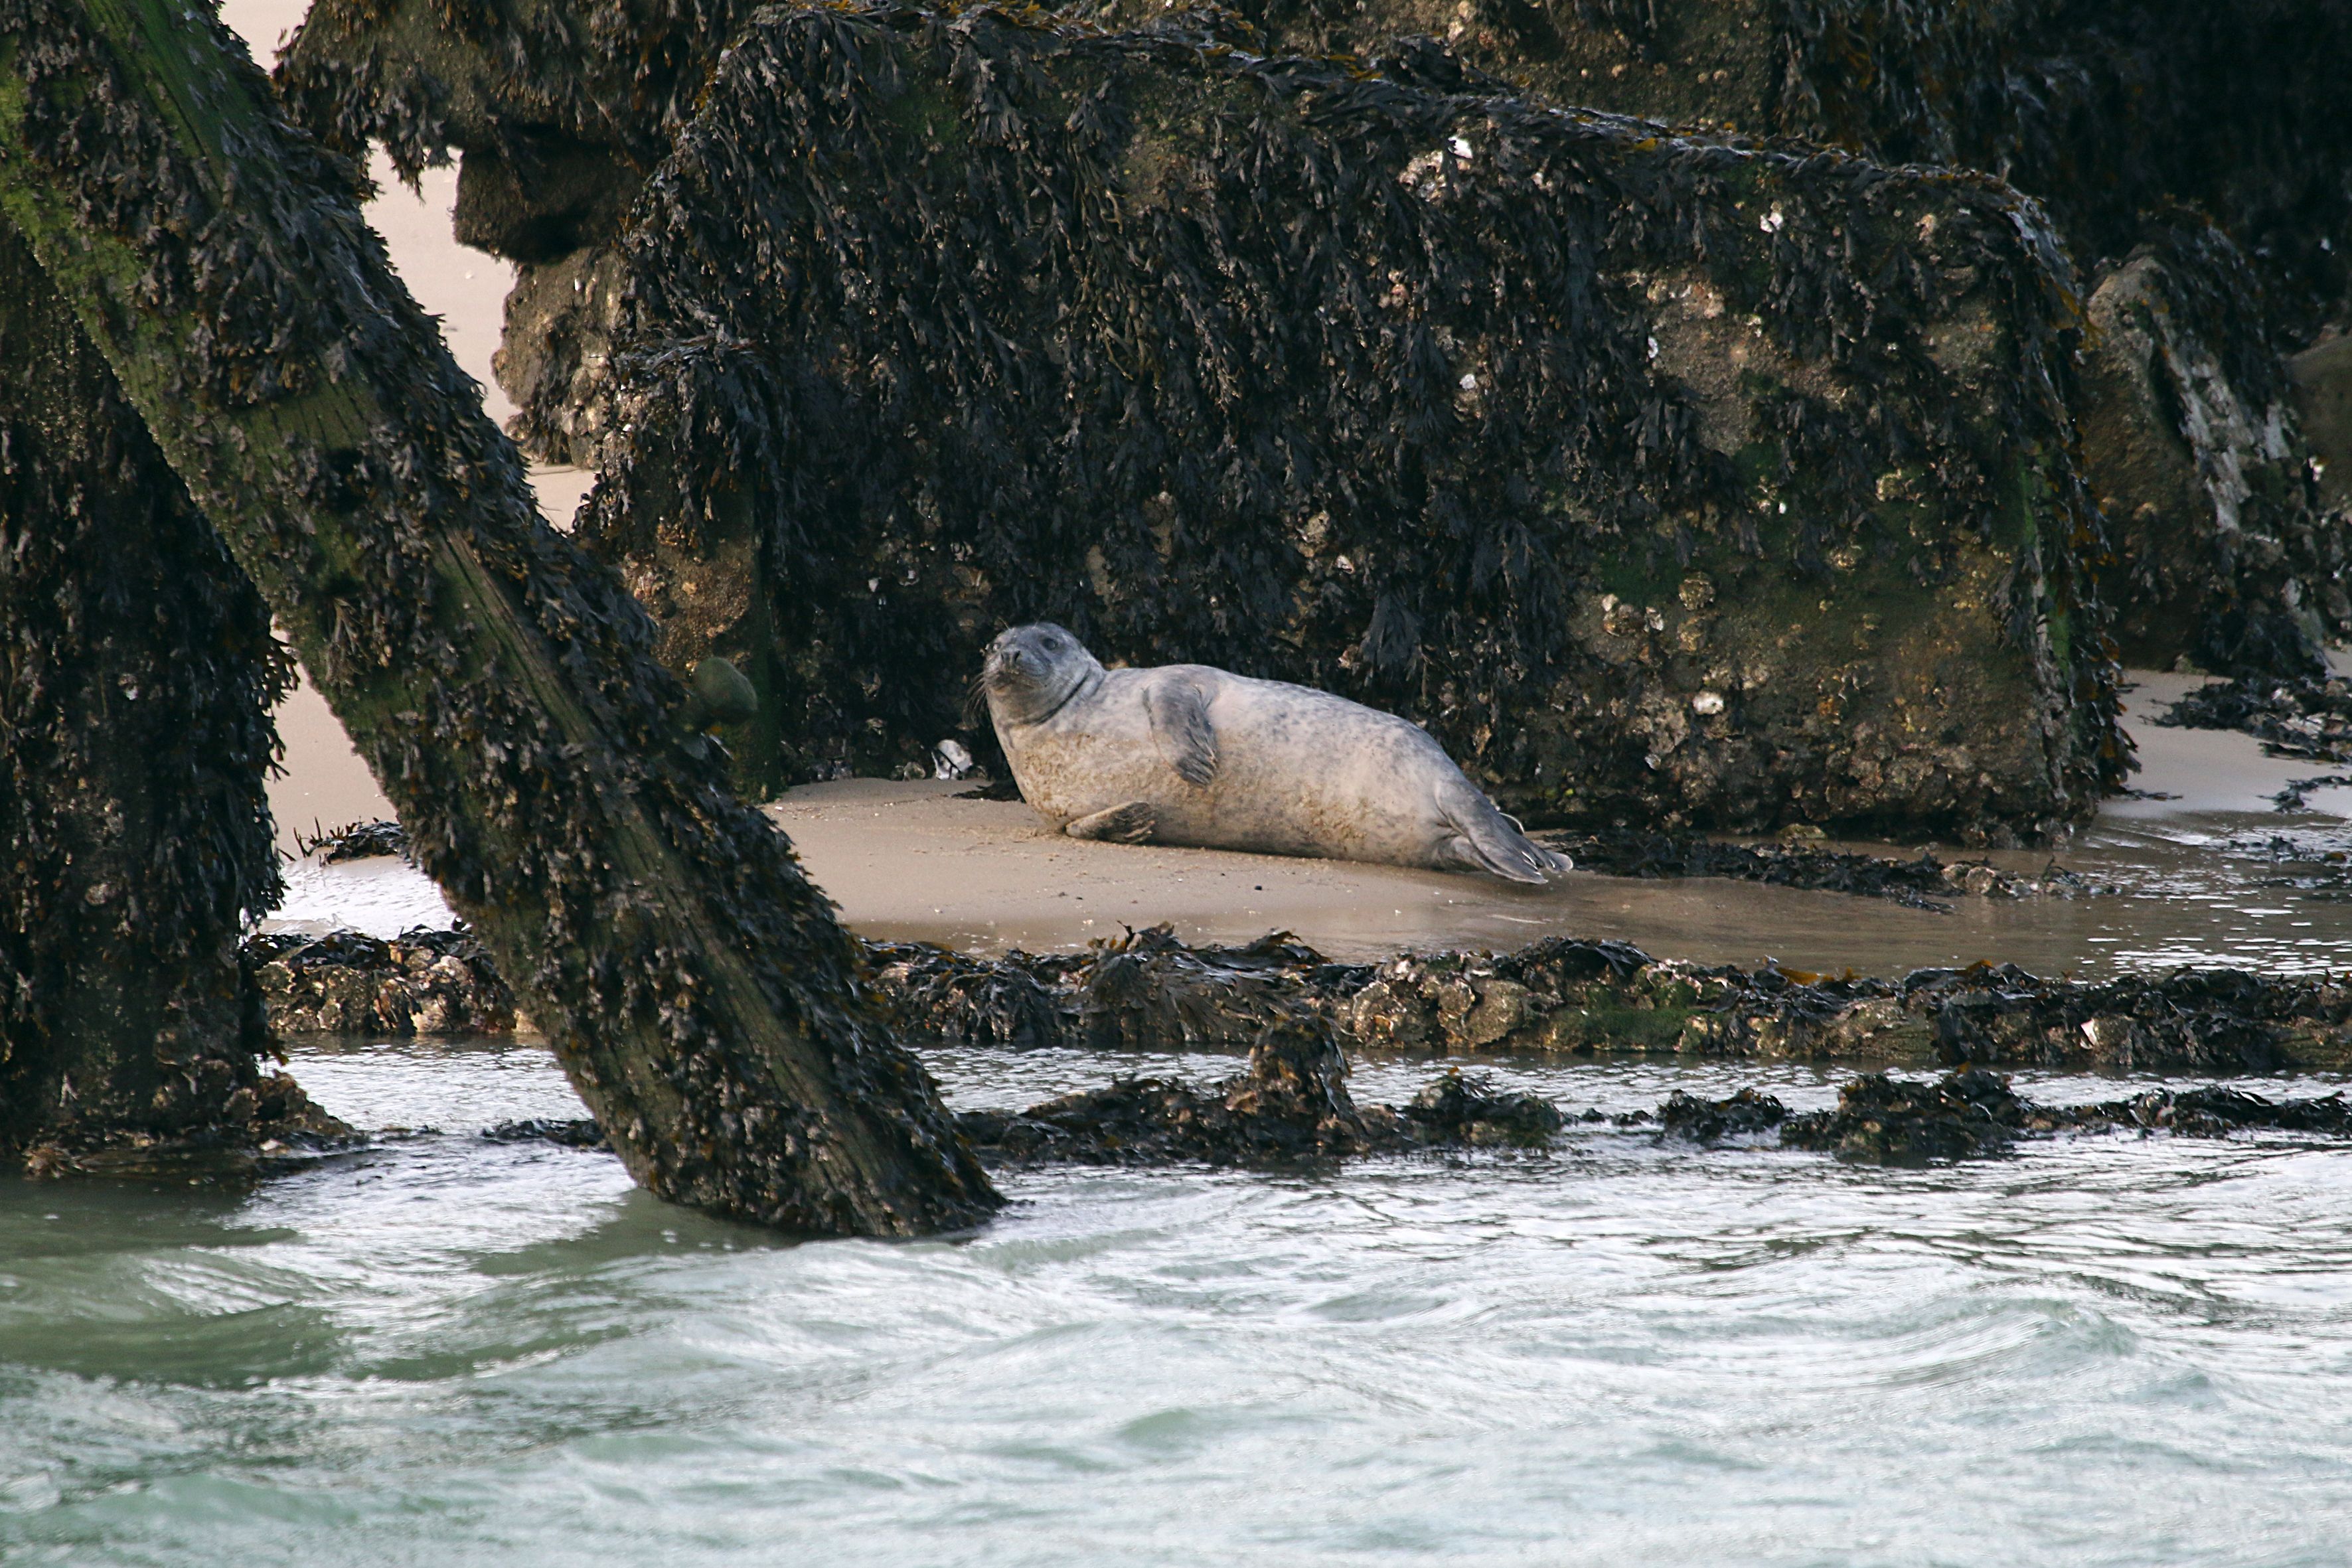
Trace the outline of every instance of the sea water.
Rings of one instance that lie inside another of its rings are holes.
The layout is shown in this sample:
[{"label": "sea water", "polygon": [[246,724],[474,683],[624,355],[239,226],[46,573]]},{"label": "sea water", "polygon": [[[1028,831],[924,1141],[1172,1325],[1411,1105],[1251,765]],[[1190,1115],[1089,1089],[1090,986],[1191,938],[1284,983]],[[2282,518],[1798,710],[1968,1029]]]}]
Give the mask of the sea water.
[{"label": "sea water", "polygon": [[[796,1245],[646,1197],[608,1154],[483,1140],[488,1122],[581,1112],[547,1052],[529,1044],[400,1042],[299,1048],[292,1069],[327,1107],[385,1134],[376,1149],[247,1188],[0,1182],[0,1562],[124,1564],[1307,1563],[1427,1560],[1505,1563],[2341,1563],[2352,1550],[2352,1156],[2296,1138],[2069,1137],[1942,1169],[1874,1170],[1761,1145],[1702,1150],[1605,1123],[1574,1128],[1549,1152],[1399,1157],[1293,1173],[1063,1170],[1006,1173],[1004,1215],[965,1237]],[[1790,1067],[1551,1064],[1496,1063],[1507,1084],[1612,1111],[1756,1083],[1804,1108],[1833,1098],[1832,1075]],[[1215,1077],[1231,1059],[1042,1052],[940,1062],[955,1103],[1013,1105],[1131,1069]],[[1360,1098],[1398,1100],[1436,1068],[1410,1058],[1359,1065]],[[2020,1089],[2050,1101],[2112,1096],[2114,1082],[2022,1077]]]}]

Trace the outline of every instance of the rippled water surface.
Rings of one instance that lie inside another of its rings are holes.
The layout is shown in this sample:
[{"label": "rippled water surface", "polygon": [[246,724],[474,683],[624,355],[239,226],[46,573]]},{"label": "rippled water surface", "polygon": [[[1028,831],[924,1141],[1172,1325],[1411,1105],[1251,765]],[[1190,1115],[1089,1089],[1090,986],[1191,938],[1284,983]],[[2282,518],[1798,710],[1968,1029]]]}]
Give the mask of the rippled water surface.
[{"label": "rippled water surface", "polygon": [[[968,1240],[789,1246],[646,1199],[606,1155],[481,1141],[485,1122],[578,1109],[541,1049],[400,1045],[298,1052],[294,1069],[332,1110],[370,1127],[439,1127],[250,1191],[0,1183],[0,1560],[100,1563],[1278,1563],[1417,1559],[1542,1563],[2340,1563],[2352,1519],[2352,1159],[2295,1141],[2079,1138],[1959,1168],[1886,1173],[1760,1147],[1701,1152],[1609,1127],[1572,1132],[1554,1152],[1396,1160],[1293,1174],[1063,1173],[1011,1176],[1012,1211]],[[1571,1108],[1652,1105],[1670,1089],[1763,1081],[1798,1105],[1832,1095],[1810,1070],[1512,1064],[1503,1074]],[[1230,1062],[1037,1055],[942,1063],[958,1103],[1008,1105],[1138,1067],[1209,1076]],[[1420,1060],[1360,1068],[1360,1096],[1395,1100],[1433,1070]],[[2095,1098],[2113,1085],[2041,1079],[2043,1099]]]}]

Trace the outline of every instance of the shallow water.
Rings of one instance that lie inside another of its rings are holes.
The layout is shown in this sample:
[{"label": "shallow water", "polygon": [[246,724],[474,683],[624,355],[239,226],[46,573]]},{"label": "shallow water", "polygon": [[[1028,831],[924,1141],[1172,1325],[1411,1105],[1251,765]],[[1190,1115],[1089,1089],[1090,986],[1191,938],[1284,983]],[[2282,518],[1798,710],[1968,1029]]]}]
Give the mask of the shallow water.
[{"label": "shallow water", "polygon": [[[1388,1160],[1300,1174],[1059,1172],[1007,1177],[1013,1208],[967,1240],[792,1246],[645,1198],[606,1155],[484,1142],[471,1130],[506,1117],[578,1113],[548,1054],[533,1047],[406,1045],[298,1051],[293,1068],[328,1106],[366,1126],[442,1127],[243,1193],[97,1184],[0,1184],[0,1560],[120,1564],[489,1563],[1288,1563],[1415,1558],[1525,1563],[2340,1563],[2352,1497],[2352,1161],[2294,1140],[2075,1139],[1951,1169],[1885,1173],[1759,1147],[1701,1152],[1615,1128],[1573,1131],[1554,1152]],[[1504,1075],[1573,1108],[1652,1105],[1669,1089],[1762,1082],[1800,1105],[1832,1093],[1811,1070],[1511,1064]],[[1060,1053],[942,1063],[959,1104],[1019,1103],[1125,1068],[1221,1073],[1216,1058],[1114,1062]],[[1409,1059],[1360,1068],[1360,1094],[1394,1100],[1433,1069]],[[2108,1095],[2113,1084],[2039,1079],[2028,1090],[2052,1100]]]}]

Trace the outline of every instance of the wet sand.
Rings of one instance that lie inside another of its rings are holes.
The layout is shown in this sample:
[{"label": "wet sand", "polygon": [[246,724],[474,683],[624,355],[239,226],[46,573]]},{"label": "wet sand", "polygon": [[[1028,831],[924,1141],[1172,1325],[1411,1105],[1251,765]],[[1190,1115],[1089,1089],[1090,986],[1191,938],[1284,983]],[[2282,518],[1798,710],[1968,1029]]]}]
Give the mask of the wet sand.
[{"label": "wet sand", "polygon": [[[1194,942],[1242,942],[1288,929],[1338,959],[1372,960],[1409,949],[1469,946],[1507,950],[1554,933],[1629,941],[1657,955],[1751,966],[1769,958],[1800,969],[1891,973],[1923,965],[2010,961],[2051,976],[2213,963],[2288,973],[2352,966],[2352,907],[2334,887],[2292,886],[2260,848],[2275,833],[2340,839],[2341,814],[2278,815],[2267,797],[2314,765],[2264,758],[2250,736],[2157,728],[2141,721],[2193,682],[2189,677],[2144,676],[2128,700],[2144,762],[2140,787],[2179,798],[2114,800],[2096,820],[2053,848],[1988,856],[2011,870],[2038,871],[2053,860],[2116,891],[2098,896],[2002,900],[1955,895],[1944,914],[1867,899],[1713,879],[1644,881],[1576,872],[1556,887],[1531,889],[1474,876],[1183,848],[1085,843],[1052,833],[1021,803],[961,799],[961,783],[856,780],[799,788],[767,808],[850,925],[869,938],[930,941],[984,952],[1066,950],[1163,921]],[[289,898],[277,923],[319,931],[341,924],[385,935],[450,918],[431,884],[403,862],[382,860],[330,868],[306,860],[289,868]],[[1832,847],[1907,856],[1923,847],[1843,842]],[[2340,790],[2315,803],[2352,805]]]}]

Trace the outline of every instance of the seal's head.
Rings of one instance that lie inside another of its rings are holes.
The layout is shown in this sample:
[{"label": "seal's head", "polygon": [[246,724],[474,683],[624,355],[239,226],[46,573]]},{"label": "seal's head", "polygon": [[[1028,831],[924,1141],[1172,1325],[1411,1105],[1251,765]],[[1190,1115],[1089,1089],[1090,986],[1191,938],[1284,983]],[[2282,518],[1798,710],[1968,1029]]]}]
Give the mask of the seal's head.
[{"label": "seal's head", "polygon": [[1010,628],[999,635],[989,646],[978,685],[994,719],[1002,722],[1035,723],[1052,715],[1104,668],[1066,629],[1048,622]]}]

